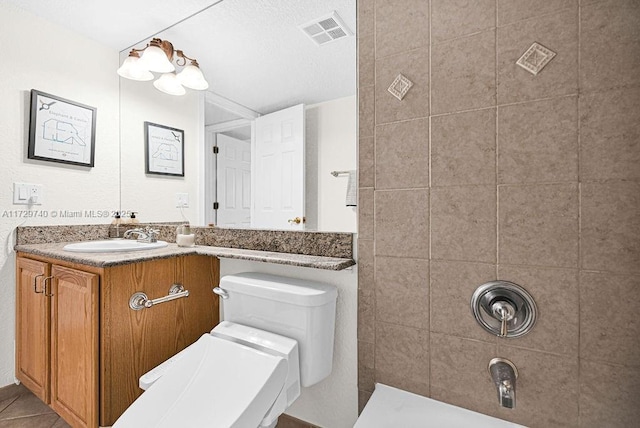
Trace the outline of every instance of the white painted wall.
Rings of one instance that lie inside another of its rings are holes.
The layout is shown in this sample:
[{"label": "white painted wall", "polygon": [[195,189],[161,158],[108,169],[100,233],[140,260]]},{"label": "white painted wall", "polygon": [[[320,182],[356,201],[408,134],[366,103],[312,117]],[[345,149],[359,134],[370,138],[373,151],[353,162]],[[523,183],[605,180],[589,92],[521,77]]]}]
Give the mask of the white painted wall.
[{"label": "white painted wall", "polygon": [[307,106],[305,113],[306,137],[306,213],[308,218],[307,229],[314,230],[355,233],[357,229],[357,212],[355,207],[346,207],[345,199],[348,180],[346,176],[333,177],[331,171],[356,170],[357,139],[356,122],[357,109],[355,96],[350,96]]},{"label": "white painted wall", "polygon": [[[205,189],[199,178],[204,176],[204,101],[202,92],[188,90],[184,96],[174,96],[165,94],[154,88],[152,82],[140,82],[122,79],[120,83],[121,103],[121,179],[122,210],[139,212],[138,218],[141,222],[158,221],[182,221],[183,217],[176,205],[176,193],[189,193],[189,207],[184,209],[184,214],[191,223],[197,225],[204,224],[203,209],[199,203]],[[184,130],[184,141],[185,177],[180,177],[145,174],[144,122],[146,121]]]},{"label": "white painted wall", "polygon": [[352,428],[357,417],[357,267],[341,271],[333,271],[228,259],[221,259],[220,268],[221,276],[247,271],[268,273],[324,282],[338,286],[338,294],[333,366],[330,376],[312,387],[302,388],[301,395],[285,413],[300,419],[322,427],[341,428]]},{"label": "white painted wall", "polygon": [[[0,44],[3,50],[0,65],[0,112],[2,135],[0,142],[2,157],[0,169],[0,237],[2,244],[0,251],[0,387],[14,382],[15,254],[13,250],[15,226],[23,225],[100,223],[111,221],[81,216],[76,218],[52,217],[61,211],[117,210],[119,202],[118,77],[115,72],[118,66],[118,52],[114,50],[33,15],[4,2],[0,2]],[[87,168],[26,159],[26,146],[28,138],[30,97],[30,89],[36,89],[97,108],[95,167]],[[43,205],[31,207],[48,213],[48,218],[37,217],[29,219],[10,217],[12,211],[29,209],[23,205],[12,205],[12,182],[42,183],[44,194]]]}]

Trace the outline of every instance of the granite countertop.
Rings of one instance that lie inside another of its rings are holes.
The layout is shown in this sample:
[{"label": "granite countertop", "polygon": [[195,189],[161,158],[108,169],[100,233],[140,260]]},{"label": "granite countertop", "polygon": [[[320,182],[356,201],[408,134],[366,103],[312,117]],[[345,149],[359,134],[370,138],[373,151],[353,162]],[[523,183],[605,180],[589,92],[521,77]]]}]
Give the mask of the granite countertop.
[{"label": "granite countertop", "polygon": [[185,255],[203,255],[221,258],[229,258],[280,264],[329,270],[342,270],[351,266],[355,265],[355,260],[348,258],[341,258],[252,250],[207,246],[179,247],[171,242],[167,247],[151,250],[108,253],[91,253],[69,252],[62,249],[67,243],[44,243],[42,244],[23,244],[14,246],[16,251],[53,258],[65,261],[98,267],[107,267]]}]

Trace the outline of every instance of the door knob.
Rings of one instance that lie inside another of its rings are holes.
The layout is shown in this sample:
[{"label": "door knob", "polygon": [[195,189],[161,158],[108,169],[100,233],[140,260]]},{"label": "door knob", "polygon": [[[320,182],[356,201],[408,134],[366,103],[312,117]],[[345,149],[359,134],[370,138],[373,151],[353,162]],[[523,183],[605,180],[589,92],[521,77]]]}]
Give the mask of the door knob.
[{"label": "door knob", "polygon": [[288,223],[291,224],[297,224],[304,223],[306,220],[306,218],[294,217],[296,218],[290,219],[289,218]]}]

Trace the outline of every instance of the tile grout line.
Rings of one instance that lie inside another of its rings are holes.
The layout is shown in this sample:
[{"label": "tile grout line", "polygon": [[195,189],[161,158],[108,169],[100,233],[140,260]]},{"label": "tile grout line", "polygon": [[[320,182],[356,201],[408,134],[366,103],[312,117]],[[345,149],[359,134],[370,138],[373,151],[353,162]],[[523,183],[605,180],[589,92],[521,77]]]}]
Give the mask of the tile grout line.
[{"label": "tile grout line", "polygon": [[[494,136],[495,158],[495,197],[496,211],[495,224],[496,228],[495,255],[495,279],[499,278],[499,241],[499,188],[499,140],[498,136],[499,132],[499,118],[498,95],[498,71],[499,67],[498,56],[498,22],[499,0],[495,0],[495,26],[496,26],[494,34],[494,64],[495,108],[495,131]],[[495,355],[499,357],[500,348],[497,336],[495,339]]]},{"label": "tile grout line", "polygon": [[372,226],[373,242],[372,267],[372,296],[373,342],[373,374],[374,388],[377,380],[376,369],[378,359],[376,354],[377,344],[377,313],[376,280],[376,267],[377,263],[376,250],[376,203],[377,173],[377,132],[376,109],[376,102],[377,94],[376,95],[377,74],[377,2],[373,0],[373,43],[374,47],[373,70],[374,74],[373,79],[373,111],[372,109],[374,127],[373,132],[373,190],[372,195],[373,199]]},{"label": "tile grout line", "polygon": [[578,341],[577,356],[578,354],[577,381],[577,417],[578,425],[581,426],[581,411],[580,407],[581,387],[581,317],[581,279],[580,270],[582,267],[582,187],[581,178],[582,174],[581,167],[581,89],[581,40],[582,36],[581,31],[581,2],[579,0],[577,10],[577,72],[577,86],[578,90],[577,105],[577,170],[578,192],[578,258],[577,287],[578,325],[577,329]]},{"label": "tile grout line", "polygon": [[431,193],[432,180],[432,89],[433,84],[432,77],[432,53],[433,49],[432,28],[432,17],[433,1],[429,1],[428,23],[429,27],[429,54],[428,80],[429,90],[428,98],[429,110],[428,115],[429,119],[428,152],[428,189],[428,231],[429,247],[428,254],[429,274],[428,281],[429,291],[428,296],[429,324],[427,332],[428,338],[427,348],[428,352],[428,395],[432,395],[431,387],[432,381],[432,357],[433,353],[431,347],[431,339],[432,317],[433,312],[432,307],[433,298],[432,297],[432,270],[431,266],[432,252],[432,191]]},{"label": "tile grout line", "polygon": [[[578,97],[578,92],[573,93],[533,99],[521,101],[517,101],[500,104],[496,101],[495,105],[472,108],[439,113],[432,113],[430,107],[430,113],[425,116],[419,116],[411,118],[402,119],[379,123],[373,126],[378,127],[394,124],[397,124],[414,121],[427,119],[428,118],[436,118],[460,114],[469,113],[498,108],[499,107],[506,107],[515,106],[538,102],[550,101],[563,98]],[[372,135],[368,136],[363,136],[358,138],[369,138],[374,136]],[[372,85],[366,88],[376,87]],[[600,91],[604,93],[608,91]]]}]

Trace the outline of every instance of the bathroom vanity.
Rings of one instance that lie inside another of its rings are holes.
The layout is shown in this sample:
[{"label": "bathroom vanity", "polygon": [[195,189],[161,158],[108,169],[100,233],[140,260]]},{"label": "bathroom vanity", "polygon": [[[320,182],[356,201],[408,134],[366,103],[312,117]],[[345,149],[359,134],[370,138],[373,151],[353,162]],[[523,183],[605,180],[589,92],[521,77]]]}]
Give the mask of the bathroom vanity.
[{"label": "bathroom vanity", "polygon": [[[210,290],[219,280],[219,258],[193,254],[100,267],[18,251],[16,267],[17,288],[16,339],[16,377],[74,427],[110,426],[141,393],[137,383],[140,376],[198,339],[218,322],[218,298]],[[190,296],[136,310],[130,307],[130,298],[137,292],[144,292],[150,300],[166,296],[173,284],[181,284]]]},{"label": "bathroom vanity", "polygon": [[[18,228],[16,242],[16,377],[74,427],[111,426],[141,393],[138,382],[142,375],[196,341],[203,334],[209,332],[219,321],[219,297],[212,291],[220,282],[220,258],[226,258],[273,263],[336,271],[352,266],[352,234],[231,230],[204,227],[199,232],[202,245],[186,248],[170,242],[166,247],[149,250],[114,253],[78,253],[63,250],[69,242],[105,239],[107,227],[81,226],[38,226]],[[158,227],[169,241],[176,227]]]}]

